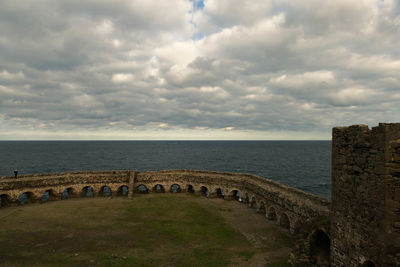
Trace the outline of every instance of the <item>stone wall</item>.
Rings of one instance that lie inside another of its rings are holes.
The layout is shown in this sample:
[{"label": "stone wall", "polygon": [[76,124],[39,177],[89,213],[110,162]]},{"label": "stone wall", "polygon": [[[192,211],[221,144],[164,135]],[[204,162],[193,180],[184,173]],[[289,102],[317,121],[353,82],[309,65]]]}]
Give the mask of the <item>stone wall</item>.
[{"label": "stone wall", "polygon": [[371,130],[365,125],[356,125],[348,127],[333,128],[332,154],[331,235],[331,266],[400,266],[400,124],[380,124]]},{"label": "stone wall", "polygon": [[[267,219],[273,220],[294,232],[307,225],[312,227],[302,231],[303,240],[294,252],[293,262],[300,266],[313,266],[325,261],[321,261],[320,257],[330,256],[332,266],[400,266],[400,124],[382,124],[370,130],[366,125],[359,125],[334,128],[332,140],[332,203],[325,199],[303,191],[283,185],[263,177],[246,174],[207,171],[179,170],[140,172],[132,170],[118,171],[77,172],[54,174],[32,175],[0,178],[0,190],[1,206],[17,205],[20,194],[28,193],[32,202],[40,202],[43,192],[48,192],[53,200],[61,199],[61,195],[67,188],[71,197],[83,196],[84,189],[90,186],[93,190],[95,196],[102,196],[104,187],[110,187],[113,196],[117,196],[123,187],[127,188],[129,198],[139,193],[163,192],[171,192],[173,185],[178,186],[180,192],[192,192],[196,194],[204,194],[210,197],[221,197],[228,200],[235,199],[245,203],[259,212],[264,214]],[[330,237],[330,248],[325,246],[327,241]],[[317,255],[312,255],[313,251],[322,252]],[[318,248],[324,247],[323,251]]]},{"label": "stone wall", "polygon": [[278,223],[294,232],[298,231],[301,226],[319,216],[328,216],[330,203],[327,199],[290,187],[283,185],[263,177],[246,174],[228,173],[207,171],[179,170],[140,172],[130,170],[123,171],[73,172],[69,173],[34,175],[19,176],[18,178],[10,177],[0,177],[0,196],[3,204],[14,205],[18,204],[18,198],[24,193],[28,193],[31,202],[40,202],[44,192],[49,192],[52,200],[60,199],[64,190],[68,189],[71,197],[82,196],[84,189],[90,186],[93,190],[95,196],[101,196],[104,186],[110,187],[113,197],[124,185],[128,190],[128,196],[133,197],[135,193],[140,193],[139,187],[144,185],[149,193],[156,192],[157,185],[163,188],[165,192],[171,192],[172,185],[178,185],[181,192],[187,192],[190,187],[195,194],[206,194],[210,197],[222,197],[226,199],[238,199],[256,210],[265,214],[266,218],[277,221]]}]

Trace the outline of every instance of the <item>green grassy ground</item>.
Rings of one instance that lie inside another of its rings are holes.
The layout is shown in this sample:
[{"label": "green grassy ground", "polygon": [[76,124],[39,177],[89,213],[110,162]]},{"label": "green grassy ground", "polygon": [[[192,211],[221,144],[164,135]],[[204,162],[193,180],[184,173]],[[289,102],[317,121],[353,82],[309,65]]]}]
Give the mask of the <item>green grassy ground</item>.
[{"label": "green grassy ground", "polygon": [[[287,234],[272,230],[270,234],[276,235],[274,243],[268,242],[256,247],[233,225],[223,216],[232,212],[232,207],[223,208],[227,201],[219,200],[219,205],[214,205],[206,199],[200,201],[198,197],[183,194],[154,194],[137,196],[133,200],[121,199],[81,199],[60,201],[43,204],[9,208],[0,210],[0,265],[5,266],[153,266],[226,266],[232,263],[244,265],[255,255],[274,248],[293,245]],[[278,259],[277,263],[286,260]],[[242,205],[236,203],[228,205]]]}]

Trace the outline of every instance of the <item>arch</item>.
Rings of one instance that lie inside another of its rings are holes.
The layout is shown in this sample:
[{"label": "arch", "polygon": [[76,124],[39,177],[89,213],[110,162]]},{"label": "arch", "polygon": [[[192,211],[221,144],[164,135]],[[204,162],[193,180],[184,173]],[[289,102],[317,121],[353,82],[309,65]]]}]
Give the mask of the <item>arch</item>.
[{"label": "arch", "polygon": [[126,196],[128,195],[129,189],[127,185],[123,185],[119,187],[117,191],[117,196]]},{"label": "arch", "polygon": [[252,200],[249,202],[249,207],[252,208],[256,208],[257,202],[256,203],[256,198],[254,196],[250,199]]},{"label": "arch", "polygon": [[18,198],[18,205],[23,205],[33,202],[33,200],[34,194],[31,192],[25,192],[21,194]]},{"label": "arch", "polygon": [[275,208],[271,206],[268,210],[267,217],[268,220],[276,221],[277,219],[276,212]]},{"label": "arch", "polygon": [[187,185],[186,189],[187,187],[187,192],[190,193],[195,193],[195,191],[193,185],[189,184],[190,185]]},{"label": "arch", "polygon": [[112,191],[110,187],[106,185],[104,186],[102,186],[100,190],[98,195],[104,197],[110,197],[112,195]]},{"label": "arch", "polygon": [[81,196],[84,197],[92,197],[94,196],[94,192],[92,187],[90,186],[86,186],[82,189],[81,194]]},{"label": "arch", "polygon": [[70,187],[70,188],[65,189],[62,193],[61,196],[61,198],[62,200],[70,198],[74,195],[74,189]]},{"label": "arch", "polygon": [[140,185],[136,187],[136,192],[141,194],[145,194],[149,193],[149,190],[148,189],[145,185],[141,184]]},{"label": "arch", "polygon": [[4,194],[3,194],[1,195],[0,196],[0,208],[3,207],[7,207],[10,203],[10,199],[8,195]]},{"label": "arch", "polygon": [[261,201],[257,210],[257,212],[262,214],[266,214],[265,203],[262,201]]},{"label": "arch", "polygon": [[205,197],[209,197],[210,194],[208,188],[205,186],[201,186],[201,191],[202,195],[207,196]]},{"label": "arch", "polygon": [[55,190],[49,189],[47,190],[42,194],[41,199],[41,203],[44,203],[49,201],[50,200],[54,200],[56,199],[54,191]]},{"label": "arch", "polygon": [[222,190],[224,189],[218,188],[216,190],[216,196],[220,198],[224,198],[225,196],[225,192]]},{"label": "arch", "polygon": [[160,184],[156,184],[153,188],[153,192],[158,193],[165,193],[165,191],[164,187]]},{"label": "arch", "polygon": [[171,193],[177,193],[181,192],[181,188],[180,185],[176,184],[172,184],[174,185],[171,185],[170,190]]},{"label": "arch", "polygon": [[50,193],[48,189],[47,191],[45,191],[42,195],[41,199],[41,203],[44,203],[48,201],[50,197]]},{"label": "arch", "polygon": [[280,226],[281,226],[287,229],[290,229],[290,221],[288,215],[286,213],[282,213],[280,216],[279,221]]},{"label": "arch", "polygon": [[370,260],[365,261],[362,265],[362,267],[375,267],[376,266],[375,263]]},{"label": "arch", "polygon": [[326,232],[320,229],[318,229],[312,233],[310,237],[310,254],[311,262],[314,263],[319,266],[327,265],[328,267],[330,260],[330,239]]},{"label": "arch", "polygon": [[242,197],[241,193],[237,190],[232,190],[229,195],[231,198],[240,202],[242,202]]}]

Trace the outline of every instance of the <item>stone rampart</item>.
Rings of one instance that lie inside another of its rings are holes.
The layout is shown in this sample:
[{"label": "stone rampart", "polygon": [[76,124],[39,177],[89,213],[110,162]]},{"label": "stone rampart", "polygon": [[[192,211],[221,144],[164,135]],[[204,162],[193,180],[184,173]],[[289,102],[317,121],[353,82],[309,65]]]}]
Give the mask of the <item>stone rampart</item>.
[{"label": "stone rampart", "polygon": [[32,202],[41,202],[44,193],[48,194],[50,200],[61,199],[64,192],[68,193],[68,198],[86,195],[88,188],[92,191],[94,196],[104,196],[104,188],[107,187],[110,191],[111,196],[123,196],[125,186],[125,195],[131,197],[138,193],[177,192],[189,192],[197,194],[203,194],[209,197],[220,197],[226,199],[235,199],[245,203],[260,212],[264,213],[266,217],[272,220],[277,220],[278,223],[294,232],[298,231],[301,225],[319,216],[328,216],[330,203],[327,199],[290,187],[256,175],[207,171],[183,170],[153,171],[143,172],[129,170],[127,171],[109,171],[75,172],[52,174],[28,175],[15,177],[1,177],[0,182],[0,194],[2,206],[13,205],[18,205],[20,196],[24,194]]},{"label": "stone rampart", "polygon": [[0,178],[0,206],[18,205],[22,194],[33,202],[42,202],[44,192],[53,200],[62,199],[66,191],[68,197],[87,196],[90,190],[94,196],[106,196],[106,187],[110,196],[126,196],[130,198],[139,193],[184,192],[204,195],[208,197],[220,197],[228,200],[235,199],[248,205],[293,232],[297,232],[302,226],[312,226],[301,230],[303,238],[294,249],[292,262],[298,266],[373,266],[400,266],[400,124],[381,124],[371,129],[364,125],[355,125],[347,127],[338,127],[333,129],[332,146],[332,203],[325,199],[256,175],[208,171],[176,170],[140,172],[132,170],[114,171],[77,172],[54,174],[32,175]]}]

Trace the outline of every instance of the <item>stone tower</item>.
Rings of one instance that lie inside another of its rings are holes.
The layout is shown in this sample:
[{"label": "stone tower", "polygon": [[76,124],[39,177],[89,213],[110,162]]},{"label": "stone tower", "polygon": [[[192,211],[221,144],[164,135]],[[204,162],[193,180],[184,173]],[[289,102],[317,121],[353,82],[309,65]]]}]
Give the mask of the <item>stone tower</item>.
[{"label": "stone tower", "polygon": [[332,144],[332,182],[331,233],[331,266],[400,266],[400,123],[392,124],[381,123],[371,130],[365,125],[356,125],[348,127],[338,127],[333,129]]}]

